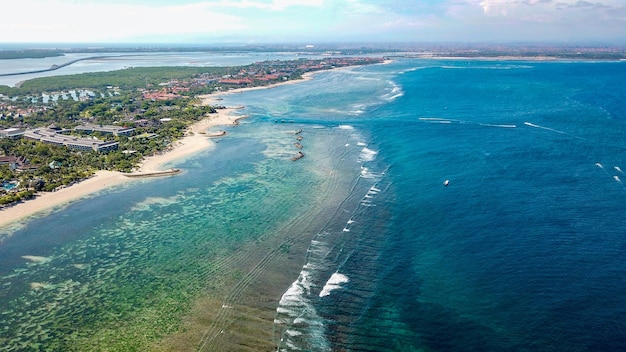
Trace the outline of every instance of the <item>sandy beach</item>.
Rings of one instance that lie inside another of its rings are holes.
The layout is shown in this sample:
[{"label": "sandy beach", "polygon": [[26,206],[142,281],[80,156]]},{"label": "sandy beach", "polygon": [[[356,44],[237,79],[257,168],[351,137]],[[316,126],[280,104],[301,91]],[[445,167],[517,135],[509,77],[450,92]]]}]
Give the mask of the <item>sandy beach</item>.
[{"label": "sandy beach", "polygon": [[129,179],[119,172],[105,171],[97,171],[94,176],[70,186],[54,192],[40,192],[35,198],[0,210],[0,227],[4,226],[39,213],[84,197],[99,190],[118,185],[125,182]]}]

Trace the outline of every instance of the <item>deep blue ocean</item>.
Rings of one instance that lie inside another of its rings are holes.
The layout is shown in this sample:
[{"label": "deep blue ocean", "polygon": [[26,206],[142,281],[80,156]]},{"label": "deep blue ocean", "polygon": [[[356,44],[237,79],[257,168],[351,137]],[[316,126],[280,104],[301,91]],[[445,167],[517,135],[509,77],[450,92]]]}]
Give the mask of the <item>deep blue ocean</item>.
[{"label": "deep blue ocean", "polygon": [[[626,174],[626,62],[567,62],[397,59],[389,64],[321,72],[308,82],[225,96],[224,105],[246,105],[242,112],[249,115],[212,149],[176,164],[186,171],[180,176],[138,182],[104,192],[22,225],[0,243],[0,337],[9,350],[19,350],[24,341],[59,344],[82,340],[88,333],[67,325],[79,318],[89,332],[96,324],[88,315],[105,312],[134,320],[128,305],[147,311],[156,300],[145,301],[143,295],[161,293],[162,285],[192,294],[203,288],[198,276],[213,273],[210,263],[240,245],[283,231],[308,243],[300,272],[276,303],[274,342],[278,351],[626,351]],[[292,163],[294,132],[300,130],[305,157]],[[200,340],[198,350],[211,350],[212,339]],[[129,301],[122,304],[111,298],[124,293]],[[72,335],[61,342],[55,338],[70,331]],[[235,304],[239,291],[228,297]]]}]

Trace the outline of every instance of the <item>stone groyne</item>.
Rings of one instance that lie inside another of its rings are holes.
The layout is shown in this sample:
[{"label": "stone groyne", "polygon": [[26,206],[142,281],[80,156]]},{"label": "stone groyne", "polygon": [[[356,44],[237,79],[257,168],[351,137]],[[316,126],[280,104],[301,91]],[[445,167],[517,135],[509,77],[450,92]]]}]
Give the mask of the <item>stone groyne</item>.
[{"label": "stone groyne", "polygon": [[142,178],[155,177],[159,177],[173,175],[183,172],[179,169],[176,169],[172,168],[172,169],[162,171],[158,171],[142,173],[124,173],[123,175],[130,178]]}]

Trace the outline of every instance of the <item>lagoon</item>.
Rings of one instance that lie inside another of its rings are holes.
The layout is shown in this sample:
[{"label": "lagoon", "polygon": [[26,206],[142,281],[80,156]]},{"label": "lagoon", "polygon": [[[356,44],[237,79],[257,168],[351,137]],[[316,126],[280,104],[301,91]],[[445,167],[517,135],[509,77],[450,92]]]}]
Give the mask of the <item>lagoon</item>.
[{"label": "lagoon", "polygon": [[68,53],[63,56],[37,59],[20,59],[0,60],[0,74],[16,73],[48,69],[54,65],[60,65],[73,60],[86,59],[59,69],[51,71],[20,75],[0,77],[0,85],[14,86],[20,82],[34,78],[118,70],[131,67],[183,66],[205,67],[246,65],[256,62],[270,60],[291,60],[303,57],[310,58],[319,58],[319,55],[308,55],[290,52],[229,53],[221,52],[160,52],[148,53],[144,52],[126,53],[95,53]]}]

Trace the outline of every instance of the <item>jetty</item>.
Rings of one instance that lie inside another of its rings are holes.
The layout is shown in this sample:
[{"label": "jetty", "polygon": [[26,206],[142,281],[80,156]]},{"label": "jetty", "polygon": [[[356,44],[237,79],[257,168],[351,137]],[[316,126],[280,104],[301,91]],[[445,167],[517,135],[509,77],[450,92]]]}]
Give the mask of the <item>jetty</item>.
[{"label": "jetty", "polygon": [[208,134],[206,134],[206,137],[211,138],[215,138],[224,136],[228,133],[225,131],[219,131],[214,133]]},{"label": "jetty", "polygon": [[172,169],[162,171],[158,171],[142,173],[124,173],[123,175],[130,178],[141,178],[158,177],[174,175],[178,174],[183,171],[179,169],[172,168]]},{"label": "jetty", "polygon": [[241,124],[238,122],[241,120],[249,117],[249,115],[241,115],[241,116],[235,119],[232,123],[233,125],[237,125]]}]

